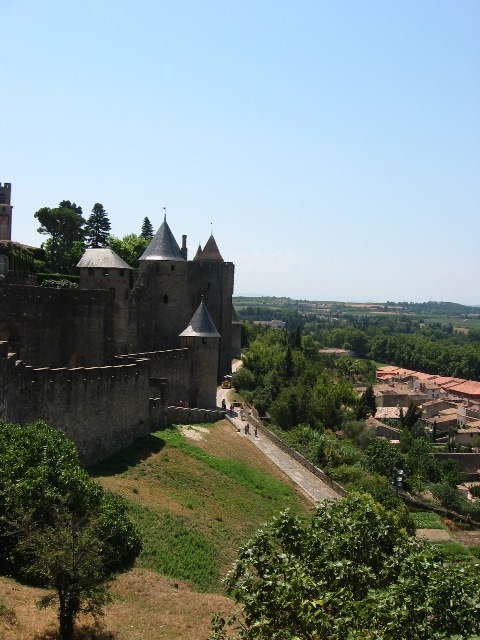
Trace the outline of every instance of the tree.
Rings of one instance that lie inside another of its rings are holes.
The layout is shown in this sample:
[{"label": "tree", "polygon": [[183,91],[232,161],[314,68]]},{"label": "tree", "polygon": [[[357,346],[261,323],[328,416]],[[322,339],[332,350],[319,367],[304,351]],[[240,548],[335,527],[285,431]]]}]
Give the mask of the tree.
[{"label": "tree", "polygon": [[302,345],[301,330],[299,325],[298,324],[295,331],[294,340],[294,345],[293,345],[295,349],[301,349]]},{"label": "tree", "polygon": [[67,272],[72,268],[72,264],[65,262],[65,256],[73,249],[76,242],[83,240],[83,228],[85,221],[79,212],[71,207],[61,207],[53,208],[44,207],[38,210],[34,215],[40,223],[38,230],[39,233],[50,236],[45,244],[45,248],[52,270],[59,272]]},{"label": "tree", "polygon": [[[250,640],[281,640],[285,639],[324,640],[416,640],[420,638],[438,639],[448,637],[466,638],[480,632],[480,620],[477,610],[480,586],[480,577],[472,563],[457,565],[444,563],[442,554],[431,545],[412,538],[402,522],[403,512],[387,511],[368,496],[351,495],[339,501],[321,503],[311,521],[305,524],[297,517],[285,512],[258,532],[255,537],[240,550],[238,559],[225,579],[228,594],[243,605],[243,617],[237,629],[237,637]],[[228,622],[216,616],[213,639],[227,639]]]},{"label": "tree", "polygon": [[82,517],[72,514],[65,502],[52,506],[47,525],[40,525],[25,512],[20,519],[20,537],[18,548],[28,560],[23,574],[53,591],[42,598],[38,603],[41,608],[57,604],[60,633],[62,640],[70,640],[73,636],[75,621],[80,613],[93,615],[95,619],[103,614],[103,607],[110,599],[107,583],[108,576],[103,568],[103,549],[108,541],[98,536],[98,522],[89,515]]},{"label": "tree", "polygon": [[376,400],[372,385],[369,385],[366,389],[362,394],[358,405],[356,409],[356,416],[358,420],[365,419],[370,415],[375,416],[376,410],[377,409]]},{"label": "tree", "polygon": [[81,216],[83,214],[81,206],[76,205],[76,203],[72,203],[68,200],[64,200],[59,203],[59,207],[62,208],[67,208],[72,210]]},{"label": "tree", "polygon": [[111,226],[107,213],[102,204],[96,203],[93,208],[91,214],[88,219],[86,224],[85,235],[87,242],[87,246],[94,248],[105,247]]},{"label": "tree", "polygon": [[149,244],[149,240],[135,234],[131,233],[120,239],[114,236],[109,236],[108,241],[108,246],[132,267],[137,269],[139,266],[139,259]]},{"label": "tree", "polygon": [[[137,529],[127,517],[125,504],[121,498],[105,492],[99,484],[90,479],[87,473],[80,467],[77,450],[61,431],[53,429],[41,421],[25,426],[13,425],[0,421],[0,494],[2,498],[0,505],[0,570],[21,577],[38,577],[54,571],[54,566],[46,567],[47,558],[41,558],[31,550],[35,545],[24,542],[25,535],[21,535],[21,531],[29,530],[37,541],[49,548],[53,543],[54,530],[62,525],[72,526],[86,536],[97,554],[93,563],[104,581],[113,573],[131,566],[141,549],[141,541]],[[91,576],[92,584],[96,583],[89,567],[84,567],[80,570]],[[24,519],[28,513],[28,527],[20,526]],[[44,582],[50,584],[50,578]]]},{"label": "tree", "polygon": [[153,237],[154,233],[154,229],[148,217],[145,217],[142,224],[141,232],[140,236],[145,239],[149,240]]},{"label": "tree", "polygon": [[411,432],[420,420],[422,415],[422,411],[412,400],[403,419],[401,414],[401,423],[402,427],[406,427]]}]

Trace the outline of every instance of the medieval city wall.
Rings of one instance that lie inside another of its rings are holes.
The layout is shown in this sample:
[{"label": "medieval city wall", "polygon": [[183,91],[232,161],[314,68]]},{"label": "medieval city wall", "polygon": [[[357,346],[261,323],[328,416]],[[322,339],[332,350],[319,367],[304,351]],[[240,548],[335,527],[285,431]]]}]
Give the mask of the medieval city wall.
[{"label": "medieval city wall", "polygon": [[62,367],[78,363],[93,366],[111,362],[115,352],[115,345],[113,339],[113,297],[111,291],[101,290],[60,289],[44,287],[9,284],[0,281],[0,339],[9,340],[10,349],[30,365],[38,367],[47,363],[51,366]]},{"label": "medieval city wall", "polygon": [[183,348],[160,351],[155,351],[121,355],[115,358],[115,362],[119,364],[129,364],[134,363],[139,359],[146,359],[149,363],[149,374],[152,386],[159,388],[163,384],[158,382],[163,379],[167,381],[165,402],[172,404],[180,405],[180,403],[188,400],[191,381],[190,355],[187,349]]},{"label": "medieval city wall", "polygon": [[0,417],[8,422],[27,423],[40,419],[55,428],[60,429],[76,444],[83,464],[88,465],[100,460],[126,447],[137,438],[145,435],[165,421],[170,379],[174,391],[178,391],[178,381],[189,374],[189,352],[185,349],[163,354],[159,353],[143,358],[139,354],[126,356],[128,363],[111,366],[69,369],[65,368],[34,368],[17,359],[15,354],[9,354],[7,342],[0,342]]}]

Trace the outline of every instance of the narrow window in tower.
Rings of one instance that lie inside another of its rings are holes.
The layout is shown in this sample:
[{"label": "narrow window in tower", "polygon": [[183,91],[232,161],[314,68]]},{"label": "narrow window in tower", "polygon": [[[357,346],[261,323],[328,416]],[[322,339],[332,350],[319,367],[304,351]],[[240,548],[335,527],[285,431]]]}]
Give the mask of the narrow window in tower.
[{"label": "narrow window in tower", "polygon": [[163,300],[163,301],[165,304],[168,303],[168,296],[169,295],[165,294]]},{"label": "narrow window in tower", "polygon": [[202,344],[206,344],[207,342],[206,338],[204,336],[202,339]]},{"label": "narrow window in tower", "polygon": [[119,272],[119,276],[124,276],[124,269],[120,269]]},{"label": "narrow window in tower", "polygon": [[93,276],[94,274],[94,270],[93,268],[89,268],[88,270],[88,274],[89,276]]},{"label": "narrow window in tower", "polygon": [[210,290],[211,284],[209,281],[207,284],[207,289]]},{"label": "narrow window in tower", "polygon": [[103,271],[103,275],[106,276],[110,275],[109,274],[109,270],[108,269],[104,269]]},{"label": "narrow window in tower", "polygon": [[171,271],[175,271],[175,265],[172,264],[171,267]]},{"label": "narrow window in tower", "polygon": [[110,289],[110,293],[111,291],[113,295],[113,298],[115,298],[115,290],[112,286]]}]

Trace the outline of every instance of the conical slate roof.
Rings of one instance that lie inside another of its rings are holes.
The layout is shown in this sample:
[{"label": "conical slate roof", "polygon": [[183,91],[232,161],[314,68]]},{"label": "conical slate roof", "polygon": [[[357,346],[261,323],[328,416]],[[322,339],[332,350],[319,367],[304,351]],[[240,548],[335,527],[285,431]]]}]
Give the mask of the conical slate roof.
[{"label": "conical slate roof", "polygon": [[200,242],[196,252],[196,253],[194,257],[194,261],[195,260],[201,255],[202,251],[202,249],[200,244]]},{"label": "conical slate roof", "polygon": [[154,236],[139,260],[158,260],[185,261],[181,254],[180,249],[166,221],[166,215],[164,221]]},{"label": "conical slate roof", "polygon": [[212,234],[208,240],[202,252],[193,259],[197,260],[224,261],[219,251],[218,247],[214,238]]},{"label": "conical slate roof", "polygon": [[220,338],[220,335],[217,330],[210,315],[205,307],[202,296],[202,301],[193,316],[188,327],[178,336],[183,337],[203,337]]},{"label": "conical slate roof", "polygon": [[110,248],[90,248],[85,250],[85,252],[76,266],[79,268],[105,268],[132,269],[127,263]]}]

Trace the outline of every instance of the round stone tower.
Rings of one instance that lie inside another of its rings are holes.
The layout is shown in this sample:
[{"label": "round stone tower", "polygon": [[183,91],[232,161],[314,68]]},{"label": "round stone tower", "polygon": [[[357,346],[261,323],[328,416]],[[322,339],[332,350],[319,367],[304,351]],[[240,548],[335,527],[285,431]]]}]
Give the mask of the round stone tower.
[{"label": "round stone tower", "polygon": [[180,346],[189,348],[191,365],[190,374],[190,395],[189,402],[190,406],[204,408],[216,408],[216,394],[218,371],[218,357],[220,336],[210,316],[202,298],[201,302],[193,316],[188,326],[180,335]]}]

